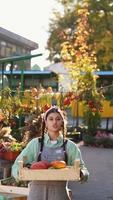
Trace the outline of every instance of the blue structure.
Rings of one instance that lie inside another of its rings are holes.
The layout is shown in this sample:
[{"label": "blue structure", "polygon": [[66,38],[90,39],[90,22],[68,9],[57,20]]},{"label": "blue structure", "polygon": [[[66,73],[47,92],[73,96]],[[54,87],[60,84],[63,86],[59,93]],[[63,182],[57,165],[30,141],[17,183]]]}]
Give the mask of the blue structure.
[{"label": "blue structure", "polygon": [[[23,90],[26,89],[30,88],[31,87],[40,87],[40,85],[44,87],[44,88],[48,88],[46,87],[51,86],[53,89],[58,90],[58,77],[56,73],[49,71],[30,70],[23,70]],[[5,80],[7,77],[8,82],[8,86],[12,88],[14,91],[18,87],[21,82],[21,72],[22,74],[21,70],[13,70],[11,74],[11,71],[4,71],[4,76]],[[2,71],[0,71],[0,75],[2,76]],[[2,80],[1,83],[2,85]],[[3,81],[4,83],[4,80]]]}]

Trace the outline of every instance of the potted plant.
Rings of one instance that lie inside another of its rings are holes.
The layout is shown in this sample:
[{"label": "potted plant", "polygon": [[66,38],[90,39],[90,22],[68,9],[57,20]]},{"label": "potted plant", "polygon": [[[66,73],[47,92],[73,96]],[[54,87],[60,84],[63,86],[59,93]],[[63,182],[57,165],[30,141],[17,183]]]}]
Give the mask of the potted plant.
[{"label": "potted plant", "polygon": [[[10,136],[11,130],[11,128],[9,127],[3,127],[4,123],[3,125],[3,121],[0,120],[0,156],[1,160],[4,156],[5,149],[4,142],[5,144],[5,139]],[[1,119],[1,113],[0,115],[0,119]]]},{"label": "potted plant", "polygon": [[3,157],[5,160],[14,161],[20,153],[23,148],[23,143],[21,143],[13,141],[14,142],[8,143],[7,142],[5,153],[4,151],[4,156]]}]

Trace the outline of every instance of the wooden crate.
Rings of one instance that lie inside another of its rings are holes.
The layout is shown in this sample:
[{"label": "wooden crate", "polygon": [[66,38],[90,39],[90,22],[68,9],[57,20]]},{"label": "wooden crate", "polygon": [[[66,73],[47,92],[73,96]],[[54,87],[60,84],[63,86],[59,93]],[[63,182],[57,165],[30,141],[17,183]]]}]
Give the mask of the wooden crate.
[{"label": "wooden crate", "polygon": [[36,170],[25,168],[27,167],[23,167],[23,161],[19,161],[19,179],[24,181],[27,180],[25,181],[38,180],[42,180],[40,181],[44,180],[47,181],[45,180],[53,181],[57,180],[58,181],[62,181],[69,180],[76,181],[80,180],[80,161],[78,160],[76,160],[74,164],[74,166],[67,166],[66,168],[60,169],[41,169],[43,170],[35,169]]}]

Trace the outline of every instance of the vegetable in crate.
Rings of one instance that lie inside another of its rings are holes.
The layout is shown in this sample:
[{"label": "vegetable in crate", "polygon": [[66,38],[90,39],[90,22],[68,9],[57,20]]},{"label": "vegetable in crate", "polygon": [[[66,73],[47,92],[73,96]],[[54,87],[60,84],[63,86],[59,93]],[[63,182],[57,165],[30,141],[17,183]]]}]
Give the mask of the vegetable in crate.
[{"label": "vegetable in crate", "polygon": [[40,162],[36,162],[32,163],[32,164],[30,168],[31,169],[48,169],[50,166],[49,162],[45,161],[38,161]]},{"label": "vegetable in crate", "polygon": [[50,166],[56,169],[59,169],[67,167],[66,166],[66,162],[61,160],[61,161],[56,160],[54,162],[53,160],[50,164],[52,165]]}]

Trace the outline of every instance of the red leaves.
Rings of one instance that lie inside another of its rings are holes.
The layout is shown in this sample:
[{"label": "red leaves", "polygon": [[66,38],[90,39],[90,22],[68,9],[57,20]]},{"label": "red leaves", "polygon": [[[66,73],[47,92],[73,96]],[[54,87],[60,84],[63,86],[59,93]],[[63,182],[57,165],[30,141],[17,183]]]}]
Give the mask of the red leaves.
[{"label": "red leaves", "polygon": [[88,105],[90,109],[91,109],[93,113],[94,113],[98,112],[96,111],[103,112],[103,109],[99,102],[94,102],[93,100],[89,100]]},{"label": "red leaves", "polygon": [[51,107],[49,105],[45,104],[44,108],[43,106],[43,111],[45,112]]},{"label": "red leaves", "polygon": [[66,105],[69,106],[71,102],[71,99],[67,97],[66,97],[63,102],[65,106]]}]

